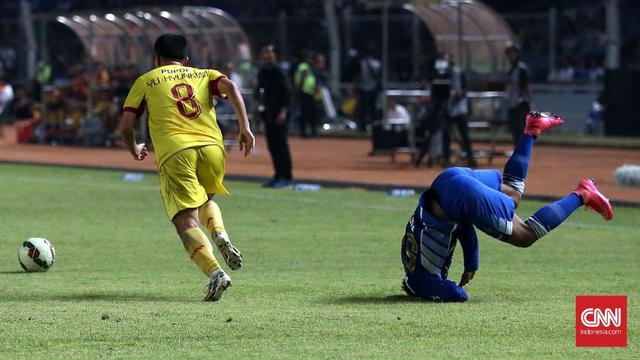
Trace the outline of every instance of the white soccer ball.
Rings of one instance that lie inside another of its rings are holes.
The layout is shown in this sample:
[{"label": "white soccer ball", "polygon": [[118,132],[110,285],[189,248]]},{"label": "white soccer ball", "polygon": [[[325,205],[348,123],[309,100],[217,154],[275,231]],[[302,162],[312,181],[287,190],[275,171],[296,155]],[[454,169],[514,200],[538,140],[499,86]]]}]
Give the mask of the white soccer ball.
[{"label": "white soccer ball", "polygon": [[640,165],[632,165],[626,164],[617,168],[614,173],[614,180],[615,184],[619,186],[636,187],[640,188]]},{"label": "white soccer ball", "polygon": [[53,244],[46,239],[42,238],[29,238],[24,242],[20,248],[18,256],[19,262],[22,268],[27,272],[43,272],[48,270],[52,266],[55,261],[55,250]]}]

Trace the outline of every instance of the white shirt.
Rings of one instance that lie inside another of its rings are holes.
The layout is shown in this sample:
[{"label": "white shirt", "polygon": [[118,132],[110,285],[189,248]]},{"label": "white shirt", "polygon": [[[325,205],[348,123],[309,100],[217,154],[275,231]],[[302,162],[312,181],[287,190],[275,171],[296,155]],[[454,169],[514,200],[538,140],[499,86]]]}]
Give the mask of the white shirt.
[{"label": "white shirt", "polygon": [[8,104],[14,97],[14,95],[12,87],[10,84],[4,84],[4,86],[0,85],[0,114],[2,113]]},{"label": "white shirt", "polygon": [[394,107],[389,107],[387,110],[387,115],[384,120],[383,125],[387,126],[390,125],[406,125],[410,124],[411,120],[410,115],[407,108],[397,103]]}]

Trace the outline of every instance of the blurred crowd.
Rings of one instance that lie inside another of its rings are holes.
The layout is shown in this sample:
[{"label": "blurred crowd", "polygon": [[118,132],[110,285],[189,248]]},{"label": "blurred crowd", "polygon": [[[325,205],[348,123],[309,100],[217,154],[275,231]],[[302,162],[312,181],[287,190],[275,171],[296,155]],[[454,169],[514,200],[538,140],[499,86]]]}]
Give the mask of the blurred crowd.
[{"label": "blurred crowd", "polygon": [[579,60],[575,61],[571,60],[565,60],[559,63],[556,68],[549,73],[547,80],[551,82],[562,83],[601,83],[604,79],[605,69],[601,61],[593,59],[587,63],[583,60]]},{"label": "blurred crowd", "polygon": [[[0,64],[0,76],[4,79],[0,86],[0,123],[15,122],[25,127],[28,120],[30,131],[24,130],[22,141],[55,144],[73,144],[93,146],[112,146],[118,137],[114,133],[124,100],[133,82],[142,71],[134,64],[109,67],[99,62],[70,64],[62,69],[50,63],[47,56],[37,63],[36,78],[25,84],[12,84]],[[301,136],[316,136],[328,118],[344,117],[350,120],[350,130],[370,131],[370,125],[381,113],[378,96],[381,89],[381,62],[369,51],[364,51],[361,55],[353,56],[345,66],[344,76],[351,81],[337,94],[330,92],[330,78],[326,55],[322,52],[306,50],[297,57],[277,58],[277,66],[282,69],[291,95],[288,101],[291,109],[288,116]],[[210,66],[218,69],[243,89],[250,110],[255,111],[260,99],[258,95],[252,95],[256,90],[259,69],[263,65],[261,59],[257,58],[252,62],[214,64]],[[233,109],[225,102],[219,102],[216,107],[224,129],[224,120],[233,115]],[[264,130],[264,125],[255,117],[259,130]]]},{"label": "blurred crowd", "polygon": [[0,122],[15,122],[21,130],[20,140],[40,143],[97,146],[110,146],[117,137],[114,133],[123,102],[132,83],[139,74],[137,67],[132,65],[119,66],[109,69],[100,63],[95,63],[91,70],[79,64],[69,65],[60,76],[54,78],[51,66],[45,59],[38,64],[37,78],[25,84],[13,86],[9,82],[4,82],[4,88],[11,88],[13,95],[4,97],[0,106]]}]

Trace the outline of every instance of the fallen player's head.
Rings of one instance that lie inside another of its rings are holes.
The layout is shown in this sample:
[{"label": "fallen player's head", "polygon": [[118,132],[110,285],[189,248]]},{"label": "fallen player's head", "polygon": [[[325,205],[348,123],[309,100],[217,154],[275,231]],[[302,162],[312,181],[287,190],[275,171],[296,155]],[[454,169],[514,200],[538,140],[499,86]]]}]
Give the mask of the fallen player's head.
[{"label": "fallen player's head", "polygon": [[185,37],[179,34],[167,33],[158,37],[154,45],[154,49],[158,65],[164,63],[173,61],[186,62],[187,56],[187,41]]}]

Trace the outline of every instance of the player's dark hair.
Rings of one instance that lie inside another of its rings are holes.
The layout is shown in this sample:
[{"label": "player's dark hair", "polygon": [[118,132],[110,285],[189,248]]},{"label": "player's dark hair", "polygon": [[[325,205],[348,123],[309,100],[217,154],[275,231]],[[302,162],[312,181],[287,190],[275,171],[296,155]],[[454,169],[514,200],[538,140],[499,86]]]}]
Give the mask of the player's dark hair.
[{"label": "player's dark hair", "polygon": [[185,37],[179,34],[166,33],[158,37],[155,43],[154,48],[156,55],[165,60],[174,61],[185,59],[187,56],[187,41]]}]

